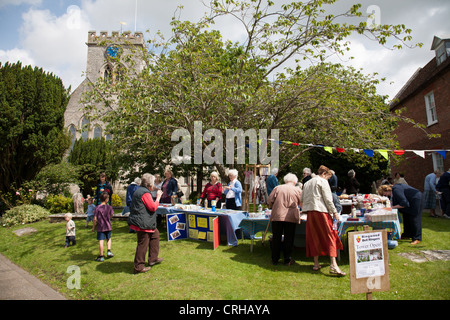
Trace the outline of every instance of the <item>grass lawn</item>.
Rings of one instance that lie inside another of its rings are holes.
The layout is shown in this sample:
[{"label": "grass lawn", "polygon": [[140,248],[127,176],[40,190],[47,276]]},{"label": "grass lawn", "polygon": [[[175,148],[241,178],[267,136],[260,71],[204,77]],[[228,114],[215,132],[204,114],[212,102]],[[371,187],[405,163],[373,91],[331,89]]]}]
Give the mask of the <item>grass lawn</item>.
[{"label": "grass lawn", "polygon": [[[250,252],[250,240],[239,240],[239,245],[233,248],[222,243],[216,251],[212,250],[212,244],[189,240],[168,242],[166,230],[161,226],[160,256],[164,258],[163,263],[154,267],[148,273],[133,275],[133,264],[137,235],[128,233],[128,227],[125,221],[113,221],[112,251],[116,256],[101,263],[93,261],[98,254],[98,242],[94,233],[84,227],[85,221],[76,221],[77,246],[64,249],[65,224],[43,221],[29,225],[39,232],[18,238],[12,231],[25,227],[24,225],[11,228],[0,227],[0,252],[11,260],[63,294],[69,299],[160,300],[164,299],[221,300],[273,300],[322,299],[335,300],[366,299],[364,294],[351,295],[349,275],[340,279],[329,274],[329,257],[321,257],[321,263],[326,266],[318,272],[312,272],[312,258],[306,258],[304,247],[296,249],[292,256],[298,263],[288,267],[283,265],[273,266],[270,260],[270,248],[268,243],[263,246],[259,240],[255,242],[253,253]],[[450,293],[450,261],[439,261],[416,263],[397,255],[402,252],[418,252],[422,250],[449,250],[450,220],[429,218],[425,212],[423,218],[423,242],[417,246],[411,246],[408,241],[399,241],[399,247],[389,251],[390,267],[390,292],[374,292],[373,299],[384,300],[447,300]],[[68,289],[66,283],[71,274],[67,273],[68,266],[78,266],[81,271],[81,289]],[[343,271],[349,273],[348,251],[341,253],[340,267]]]}]

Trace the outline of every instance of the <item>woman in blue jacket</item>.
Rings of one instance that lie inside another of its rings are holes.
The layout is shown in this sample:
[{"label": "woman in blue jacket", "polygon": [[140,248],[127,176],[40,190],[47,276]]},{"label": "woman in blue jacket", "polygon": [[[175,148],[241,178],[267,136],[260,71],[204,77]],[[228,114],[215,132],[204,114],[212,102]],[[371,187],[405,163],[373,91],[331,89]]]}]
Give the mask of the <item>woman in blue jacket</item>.
[{"label": "woman in blue jacket", "polygon": [[422,193],[418,190],[408,185],[402,184],[396,184],[392,186],[386,185],[380,186],[378,190],[379,194],[384,196],[391,197],[392,208],[397,209],[403,216],[403,225],[404,231],[400,238],[405,239],[412,239],[411,245],[416,245],[422,241]]},{"label": "woman in blue jacket", "polygon": [[178,191],[177,184],[177,182],[175,178],[173,178],[173,174],[171,170],[166,170],[164,173],[165,179],[163,183],[161,189],[162,187],[163,194],[161,198],[161,203],[171,203],[171,196]]},{"label": "woman in blue jacket", "polygon": [[230,169],[228,175],[230,181],[228,185],[224,188],[224,192],[226,196],[226,208],[233,210],[242,210],[242,200],[241,196],[242,192],[242,185],[237,179],[238,175],[238,171],[234,169]]}]

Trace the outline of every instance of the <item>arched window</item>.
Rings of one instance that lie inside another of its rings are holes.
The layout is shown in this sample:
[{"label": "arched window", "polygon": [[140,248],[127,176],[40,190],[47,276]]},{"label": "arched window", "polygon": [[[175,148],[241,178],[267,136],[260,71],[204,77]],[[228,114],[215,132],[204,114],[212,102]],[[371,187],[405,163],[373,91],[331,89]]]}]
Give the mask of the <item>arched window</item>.
[{"label": "arched window", "polygon": [[70,125],[69,129],[69,133],[71,137],[71,145],[70,150],[72,150],[74,146],[74,144],[76,140],[76,129],[74,125],[72,125],[74,124]]},{"label": "arched window", "polygon": [[113,73],[110,65],[109,64],[104,67],[103,78],[105,82],[111,83],[113,75]]},{"label": "arched window", "polygon": [[95,125],[94,132],[94,139],[99,138],[103,137],[102,136],[102,129],[101,127],[97,125],[96,127]]},{"label": "arched window", "polygon": [[89,137],[89,126],[90,122],[88,118],[87,117],[83,117],[81,124],[81,136],[83,140],[83,141],[87,141]]}]

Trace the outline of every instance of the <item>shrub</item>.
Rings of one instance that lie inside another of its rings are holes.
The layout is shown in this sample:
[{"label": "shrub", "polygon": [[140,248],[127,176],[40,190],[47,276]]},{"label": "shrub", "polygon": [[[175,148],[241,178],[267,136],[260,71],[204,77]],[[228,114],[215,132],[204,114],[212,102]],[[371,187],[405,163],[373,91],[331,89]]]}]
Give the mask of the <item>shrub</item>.
[{"label": "shrub", "polygon": [[42,220],[48,217],[50,213],[49,211],[37,205],[20,205],[22,206],[15,207],[11,209],[6,211],[1,220],[2,225],[8,227],[21,224],[26,224]]},{"label": "shrub", "polygon": [[122,201],[119,195],[115,194],[112,195],[112,200],[111,205],[114,207],[121,207],[122,205]]},{"label": "shrub", "polygon": [[46,198],[46,202],[45,207],[53,214],[61,213],[74,212],[74,207],[73,200],[72,198],[68,198],[61,195],[51,195]]}]

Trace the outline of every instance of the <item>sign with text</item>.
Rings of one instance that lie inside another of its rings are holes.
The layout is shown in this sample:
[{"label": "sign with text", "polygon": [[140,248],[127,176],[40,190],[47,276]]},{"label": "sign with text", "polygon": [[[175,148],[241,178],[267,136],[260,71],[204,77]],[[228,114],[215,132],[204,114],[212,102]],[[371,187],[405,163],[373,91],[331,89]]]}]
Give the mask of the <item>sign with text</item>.
[{"label": "sign with text", "polygon": [[213,243],[213,248],[216,249],[219,245],[220,240],[219,227],[219,219],[217,216],[194,213],[176,213],[174,214],[166,214],[167,221],[168,241],[184,239],[191,239]]},{"label": "sign with text", "polygon": [[348,236],[349,244],[350,271],[351,289],[351,294],[362,293],[369,293],[377,291],[389,291],[389,262],[387,244],[387,234],[385,230],[373,230],[375,231],[349,232]]}]

